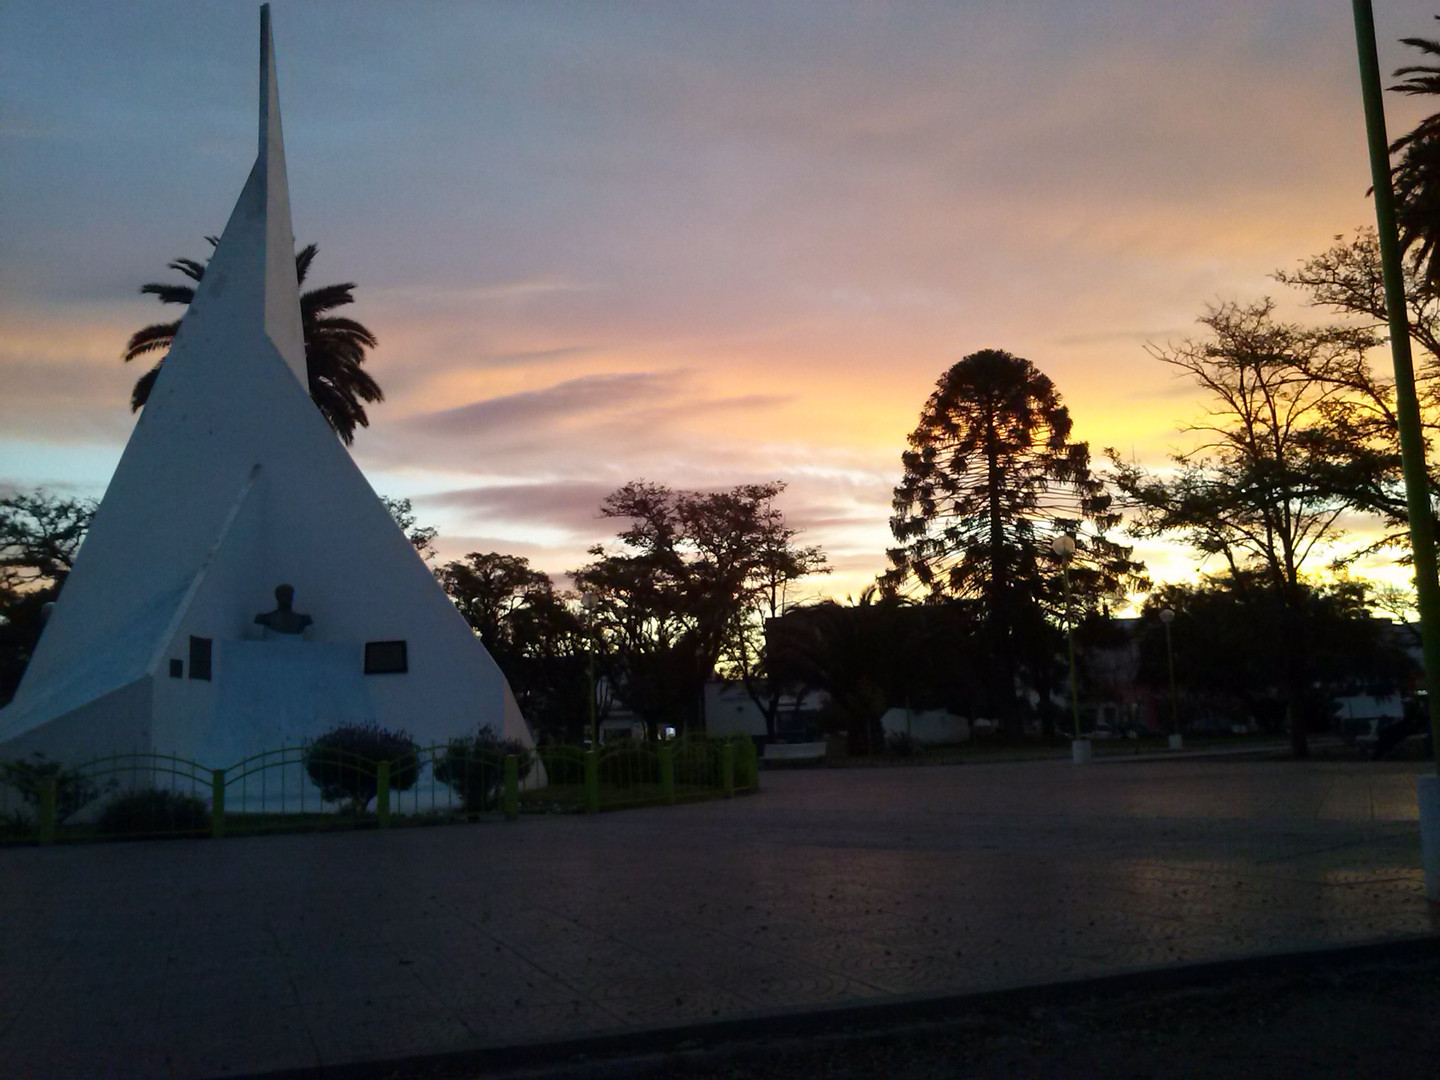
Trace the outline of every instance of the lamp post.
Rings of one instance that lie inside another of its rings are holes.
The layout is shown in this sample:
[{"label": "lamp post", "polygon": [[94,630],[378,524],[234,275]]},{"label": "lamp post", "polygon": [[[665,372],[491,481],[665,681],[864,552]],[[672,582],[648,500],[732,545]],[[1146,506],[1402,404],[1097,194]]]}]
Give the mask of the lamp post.
[{"label": "lamp post", "polygon": [[1166,639],[1169,682],[1170,707],[1172,723],[1172,732],[1169,737],[1169,749],[1174,750],[1183,749],[1183,741],[1179,726],[1171,627],[1176,617],[1175,611],[1166,607],[1159,614],[1159,618],[1164,626]]},{"label": "lamp post", "polygon": [[1073,630],[1072,604],[1068,565],[1076,550],[1076,542],[1073,536],[1062,534],[1052,540],[1052,550],[1061,559],[1065,598],[1065,619],[1068,653],[1070,698],[1074,738],[1072,742],[1072,760],[1077,764],[1088,762],[1091,756],[1090,740],[1081,739]]},{"label": "lamp post", "polygon": [[595,679],[594,660],[595,645],[592,620],[599,603],[598,597],[593,592],[586,592],[581,595],[580,603],[587,616],[587,635],[590,639],[587,651],[587,698],[592,750],[598,752],[599,746],[595,697]]}]

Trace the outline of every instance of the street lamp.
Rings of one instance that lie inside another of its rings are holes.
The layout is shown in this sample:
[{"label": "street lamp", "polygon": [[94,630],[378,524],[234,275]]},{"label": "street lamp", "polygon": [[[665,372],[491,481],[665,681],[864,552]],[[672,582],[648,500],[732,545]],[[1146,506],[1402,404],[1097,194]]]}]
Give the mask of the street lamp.
[{"label": "street lamp", "polygon": [[1052,550],[1061,559],[1065,598],[1065,619],[1069,665],[1069,683],[1074,739],[1072,743],[1072,759],[1076,764],[1090,761],[1091,749],[1089,741],[1081,739],[1074,644],[1071,591],[1068,570],[1069,563],[1076,550],[1076,540],[1068,534],[1060,534],[1052,542]]},{"label": "street lamp", "polygon": [[591,736],[591,750],[598,752],[599,746],[595,697],[595,644],[593,630],[593,616],[599,605],[599,598],[592,592],[584,592],[579,601],[587,616],[587,635],[590,639],[587,654],[588,689],[587,696]]},{"label": "street lamp", "polygon": [[1177,614],[1169,607],[1159,612],[1159,618],[1165,629],[1169,678],[1170,706],[1172,721],[1172,732],[1169,737],[1169,746],[1171,750],[1179,750],[1183,748],[1183,741],[1179,726],[1175,679],[1172,636],[1171,627]]}]

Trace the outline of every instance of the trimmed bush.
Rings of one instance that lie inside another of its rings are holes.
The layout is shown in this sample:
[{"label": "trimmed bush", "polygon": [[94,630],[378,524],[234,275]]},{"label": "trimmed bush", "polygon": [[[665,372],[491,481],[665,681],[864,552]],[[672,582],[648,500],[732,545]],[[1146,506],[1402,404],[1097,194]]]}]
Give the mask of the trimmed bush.
[{"label": "trimmed bush", "polygon": [[721,779],[721,750],[722,740],[701,736],[689,736],[676,742],[674,749],[674,774],[676,784],[682,786],[719,786]]},{"label": "trimmed bush", "polygon": [[308,775],[320,790],[322,800],[328,802],[348,802],[348,811],[363,814],[378,792],[377,766],[380,761],[390,761],[390,790],[406,791],[418,782],[421,766],[417,745],[407,732],[387,730],[374,723],[366,725],[344,725],[337,727],[306,744],[304,763]]},{"label": "trimmed bush", "polygon": [[442,757],[434,765],[435,779],[447,785],[459,795],[466,812],[479,812],[494,808],[498,800],[503,780],[504,757],[512,754],[517,758],[518,776],[522,781],[528,774],[533,764],[532,754],[517,740],[501,740],[489,725],[480,728],[475,737],[450,740]]},{"label": "trimmed bush", "polygon": [[119,795],[105,807],[97,823],[100,834],[109,836],[166,833],[205,832],[210,828],[210,809],[205,801],[197,797],[164,789],[149,788],[129,791]]}]

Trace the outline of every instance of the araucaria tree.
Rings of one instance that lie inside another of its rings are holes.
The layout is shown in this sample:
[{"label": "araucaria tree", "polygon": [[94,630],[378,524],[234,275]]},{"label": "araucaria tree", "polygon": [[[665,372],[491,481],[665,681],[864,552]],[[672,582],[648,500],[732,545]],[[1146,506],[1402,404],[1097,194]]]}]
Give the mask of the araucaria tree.
[{"label": "araucaria tree", "polygon": [[957,597],[981,603],[991,650],[992,706],[1017,731],[1016,677],[1033,646],[1045,647],[1035,624],[1060,607],[1060,571],[1050,544],[1060,533],[1074,536],[1078,547],[1070,573],[1077,609],[1092,609],[1120,597],[1144,568],[1130,559],[1131,550],[1108,539],[1106,533],[1119,522],[1103,483],[1091,472],[1088,444],[1071,440],[1072,420],[1052,381],[1026,359],[991,348],[966,356],[940,378],[903,455],[904,476],[894,492],[891,528],[898,545],[887,552],[893,567],[881,577],[882,588],[895,592],[917,585],[929,600]]},{"label": "araucaria tree", "polygon": [[1386,451],[1356,436],[1350,373],[1362,364],[1369,335],[1342,328],[1313,329],[1275,321],[1269,300],[1249,306],[1227,304],[1209,311],[1200,320],[1211,336],[1152,351],[1157,358],[1193,379],[1211,400],[1207,418],[1190,429],[1200,437],[1195,449],[1175,456],[1173,476],[1159,476],[1120,461],[1112,449],[1116,482],[1137,514],[1130,528],[1138,536],[1174,535],[1203,555],[1223,558],[1230,581],[1267,591],[1289,616],[1287,631],[1273,640],[1275,667],[1289,705],[1292,744],[1297,757],[1307,753],[1302,700],[1305,621],[1300,615],[1305,599],[1303,569],[1319,555],[1335,556],[1345,511],[1366,506],[1392,473],[1393,460]]},{"label": "araucaria tree", "polygon": [[[379,343],[371,331],[357,321],[331,313],[353,302],[354,283],[341,283],[302,292],[300,302],[310,396],[332,428],[346,445],[352,443],[356,427],[369,426],[364,404],[383,401],[383,390],[363,368],[368,351]],[[180,325],[178,321],[147,326],[131,336],[123,356],[125,362],[158,351],[168,352]],[[161,303],[191,304],[195,294],[194,286],[163,283],[146,283],[140,293],[156,296]],[[144,406],[163,364],[163,358],[136,382],[132,395],[132,411],[137,411]],[[207,265],[188,258],[178,258],[168,266],[199,284]],[[296,253],[297,282],[303,285],[319,246],[312,243]],[[213,237],[205,238],[213,245],[219,241]]]}]

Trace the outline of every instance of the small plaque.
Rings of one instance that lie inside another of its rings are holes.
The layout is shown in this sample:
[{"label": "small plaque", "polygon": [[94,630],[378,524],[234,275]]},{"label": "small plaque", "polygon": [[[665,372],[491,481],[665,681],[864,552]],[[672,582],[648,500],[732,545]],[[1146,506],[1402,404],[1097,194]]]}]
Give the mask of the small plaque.
[{"label": "small plaque", "polygon": [[191,636],[189,650],[189,678],[193,680],[201,680],[210,681],[212,677],[212,640],[208,638]]},{"label": "small plaque", "polygon": [[408,672],[408,660],[407,643],[404,639],[395,641],[372,641],[365,644],[364,674],[391,674]]}]

